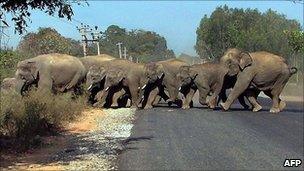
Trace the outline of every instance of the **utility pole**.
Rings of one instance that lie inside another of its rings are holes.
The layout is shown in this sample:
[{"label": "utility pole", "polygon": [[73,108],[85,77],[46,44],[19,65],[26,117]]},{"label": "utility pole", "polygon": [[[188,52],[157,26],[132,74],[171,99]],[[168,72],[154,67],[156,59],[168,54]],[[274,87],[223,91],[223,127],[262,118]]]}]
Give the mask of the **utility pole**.
[{"label": "utility pole", "polygon": [[124,59],[127,59],[127,50],[125,46],[124,49]]},{"label": "utility pole", "polygon": [[90,29],[89,25],[83,25],[83,24],[82,22],[80,27],[76,26],[78,27],[76,27],[81,35],[82,37],[83,50],[84,56],[87,56],[87,48],[86,50],[88,41],[87,37],[87,33],[89,33],[93,30],[91,29]]},{"label": "utility pole", "polygon": [[101,31],[99,32],[98,30],[97,32],[98,26],[95,26],[95,31],[91,33],[92,37],[92,41],[96,43],[97,47],[98,56],[99,54],[100,56],[100,52],[99,39],[102,33]]},{"label": "utility pole", "polygon": [[119,57],[122,58],[121,45],[123,44],[120,42],[115,45],[117,45],[119,49],[118,48],[119,52]]}]

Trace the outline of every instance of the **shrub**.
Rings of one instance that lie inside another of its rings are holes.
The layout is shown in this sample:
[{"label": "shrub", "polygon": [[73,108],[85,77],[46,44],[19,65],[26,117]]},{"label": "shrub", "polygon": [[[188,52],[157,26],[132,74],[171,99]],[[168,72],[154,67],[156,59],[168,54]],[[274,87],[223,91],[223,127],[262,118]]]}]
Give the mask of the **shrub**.
[{"label": "shrub", "polygon": [[[37,136],[39,137],[45,135],[57,133],[58,129],[71,120],[79,116],[85,107],[85,98],[82,96],[76,97],[78,98],[73,97],[71,93],[60,94],[56,95],[50,94],[42,94],[36,91],[32,91],[26,96],[22,97],[16,94],[1,94],[1,103],[0,126],[0,138],[14,140],[14,146],[18,146],[22,150],[38,144]],[[2,144],[1,147],[5,147]]]}]

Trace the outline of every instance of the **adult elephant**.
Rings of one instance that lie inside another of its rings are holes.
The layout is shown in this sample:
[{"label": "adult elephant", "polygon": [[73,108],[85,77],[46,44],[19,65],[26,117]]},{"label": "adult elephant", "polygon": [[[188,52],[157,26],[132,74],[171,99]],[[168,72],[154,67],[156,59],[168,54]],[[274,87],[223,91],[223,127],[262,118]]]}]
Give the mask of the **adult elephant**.
[{"label": "adult elephant", "polygon": [[117,60],[109,61],[107,64],[107,74],[105,78],[106,78],[102,98],[99,103],[99,106],[103,106],[106,102],[106,98],[107,98],[110,91],[114,88],[117,90],[121,90],[122,86],[127,87],[131,97],[131,107],[136,108],[138,108],[138,104],[140,103],[140,96],[142,90],[141,88],[146,82],[146,80],[144,76],[143,68],[143,64],[134,63],[130,61],[122,59],[115,59]]},{"label": "adult elephant", "polygon": [[[114,68],[109,68],[105,66],[101,66],[97,67],[98,66],[91,66],[86,76],[88,89],[92,94],[97,91],[96,96],[95,94],[94,99],[93,106],[98,107],[96,106],[103,107],[125,107],[127,100],[120,99],[126,94],[126,92],[122,87],[118,88],[111,89],[111,91],[108,95],[104,95],[104,91],[106,77],[113,78],[111,77],[116,77],[119,72]],[[114,61],[109,61],[107,62],[107,66],[116,61],[117,60],[112,60]],[[109,71],[109,69],[113,69],[113,71]]]},{"label": "adult elephant", "polygon": [[[232,79],[227,77],[228,69],[218,63],[212,63],[210,62],[202,64],[197,64],[190,66],[182,66],[177,76],[177,80],[181,84],[179,89],[183,95],[184,94],[185,98],[183,102],[183,109],[187,109],[190,108],[190,103],[196,90],[200,91],[199,92],[199,100],[200,104],[209,106],[209,108],[215,108],[216,104],[216,100],[219,95],[219,99],[224,101],[227,99],[222,99],[225,94],[227,88],[231,88],[234,84]],[[239,96],[239,101],[246,109],[250,107],[244,102],[244,96]],[[206,102],[206,98],[208,94],[212,94],[210,98],[208,103]]]},{"label": "adult elephant", "polygon": [[[237,74],[237,80],[231,92],[230,93],[226,102],[220,104],[224,110],[228,110],[236,98],[248,88],[253,88],[259,91],[262,91],[272,99],[273,103],[270,112],[277,113],[283,110],[286,105],[286,103],[280,99],[280,95],[284,87],[288,81],[291,75],[297,72],[297,69],[294,67],[289,67],[286,61],[283,57],[272,54],[264,51],[251,53],[245,52],[235,48],[227,50],[220,60],[221,64],[228,69],[228,75],[232,76]],[[249,94],[250,97],[254,96],[253,94]]]},{"label": "adult elephant", "polygon": [[179,89],[178,91],[179,86],[177,83],[176,78],[178,73],[181,66],[185,66],[189,65],[185,62],[177,59],[170,59],[166,60],[153,63],[148,64],[144,67],[145,73],[147,79],[149,84],[156,84],[156,83],[161,87],[158,89],[162,89],[162,85],[168,93],[169,95],[169,101],[168,99],[169,104],[174,103],[180,106],[182,105],[182,101],[178,98]]},{"label": "adult elephant", "polygon": [[84,79],[85,75],[85,69],[83,65],[78,58],[66,54],[50,53],[52,54],[39,55],[39,56],[22,61],[17,64],[17,69],[15,75],[16,79],[22,79],[24,82],[24,86],[37,85],[38,91],[55,92],[63,92],[71,90],[78,91],[80,84]]},{"label": "adult elephant", "polygon": [[14,78],[7,78],[3,79],[3,80],[1,84],[1,93],[8,94],[6,93],[11,93],[22,94],[23,91],[25,87],[24,86],[24,81],[20,79]]},{"label": "adult elephant", "polygon": [[[91,80],[97,78],[95,75],[101,75],[99,74],[105,75],[102,73],[102,67],[104,67],[107,62],[112,60],[116,58],[106,54],[102,54],[100,55],[92,56],[88,56],[80,58],[79,58],[83,65],[84,65],[86,74],[86,78],[85,79],[87,90],[89,93],[89,97],[88,101],[92,104],[96,103],[98,98],[96,95],[103,89],[104,83],[104,78],[101,79],[97,81],[98,80]],[[94,82],[94,84],[91,83]]]}]

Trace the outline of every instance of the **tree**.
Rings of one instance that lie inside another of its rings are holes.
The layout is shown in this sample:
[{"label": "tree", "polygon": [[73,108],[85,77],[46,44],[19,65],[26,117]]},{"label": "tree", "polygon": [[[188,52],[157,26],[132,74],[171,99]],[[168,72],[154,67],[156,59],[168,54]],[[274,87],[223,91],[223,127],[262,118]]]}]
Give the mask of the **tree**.
[{"label": "tree", "polygon": [[27,33],[19,43],[17,49],[23,54],[27,54],[32,57],[35,56],[43,54],[54,53],[61,53],[68,54],[76,56],[81,56],[82,53],[81,48],[80,42],[79,42],[75,40],[66,38],[59,34],[55,29],[49,28],[39,28],[37,33]]},{"label": "tree", "polygon": [[26,57],[21,55],[18,53],[14,51],[8,50],[4,50],[0,51],[0,85],[2,81],[2,80],[7,77],[12,77],[14,76],[15,68],[17,65],[18,61],[19,61],[26,58]]},{"label": "tree", "polygon": [[12,21],[14,22],[15,26],[15,31],[16,31],[20,34],[21,34],[25,31],[25,27],[27,27],[27,21],[30,16],[31,15],[30,10],[34,10],[39,9],[37,10],[43,11],[49,15],[54,15],[56,12],[58,17],[63,18],[67,18],[69,21],[73,15],[73,11],[71,5],[71,3],[76,2],[80,5],[80,1],[78,0],[66,1],[68,0],[4,0],[0,2],[1,8],[2,9],[7,13],[12,13]]},{"label": "tree", "polygon": [[303,56],[304,54],[304,31],[301,31],[297,30],[291,31],[285,30],[284,32],[287,37],[288,42],[290,46],[291,46],[293,51],[297,53],[302,53]]},{"label": "tree", "polygon": [[289,46],[292,48],[293,53],[291,56],[293,59],[291,61],[299,70],[303,72],[304,70],[303,58],[304,54],[304,31],[300,31],[296,30],[292,31],[285,30],[284,32],[287,38]]},{"label": "tree", "polygon": [[[103,35],[100,39],[101,52],[109,54],[113,56],[118,57],[119,56],[118,52],[117,43],[121,41],[128,51],[128,54],[134,57],[138,57],[141,62],[156,61],[165,59],[175,57],[174,52],[168,49],[166,39],[154,32],[142,30],[134,30],[128,31],[124,28],[114,25],[110,25],[106,30]],[[90,51],[95,53],[95,44],[89,47]]]},{"label": "tree", "polygon": [[197,35],[197,39],[195,47],[197,53],[202,57],[209,57],[218,58],[229,48],[239,48],[248,51],[260,51],[265,50],[288,58],[291,53],[291,48],[288,43],[286,35],[284,34],[284,30],[300,30],[300,25],[297,21],[286,19],[286,17],[270,9],[264,13],[259,12],[257,9],[247,9],[229,8],[226,6],[216,8],[216,10],[208,18],[206,15],[201,19],[200,24],[196,31]]}]

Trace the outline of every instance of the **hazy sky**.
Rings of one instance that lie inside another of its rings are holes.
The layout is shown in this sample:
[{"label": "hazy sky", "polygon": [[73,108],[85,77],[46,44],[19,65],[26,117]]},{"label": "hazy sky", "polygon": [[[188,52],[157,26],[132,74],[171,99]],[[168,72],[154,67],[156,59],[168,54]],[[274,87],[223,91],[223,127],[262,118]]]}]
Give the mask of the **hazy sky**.
[{"label": "hazy sky", "polygon": [[[166,38],[169,48],[174,50],[177,55],[183,52],[192,55],[196,55],[195,51],[193,47],[196,41],[196,30],[202,17],[206,14],[209,16],[215,9],[218,6],[227,4],[229,7],[246,8],[256,8],[263,12],[270,8],[277,11],[282,14],[286,15],[287,19],[297,19],[303,27],[303,4],[297,4],[287,1],[193,1],[189,2],[183,1],[159,1],[155,2],[149,1],[109,1],[105,2],[99,1],[89,1],[89,6],[74,6],[74,19],[93,26],[98,25],[103,32],[109,25],[116,24],[129,30],[134,29],[141,29],[154,31]],[[59,31],[64,36],[73,38],[78,40],[81,38],[76,29],[77,22],[73,21],[69,22],[66,20],[48,16],[42,12],[37,11],[33,11],[31,17],[32,23],[29,23],[28,31],[35,31],[40,27],[52,27]],[[16,46],[20,40],[21,36],[15,35],[13,27],[7,31],[11,37],[9,44],[11,46]],[[7,14],[7,18],[9,18],[10,14]],[[11,26],[13,24],[9,22]]]}]

